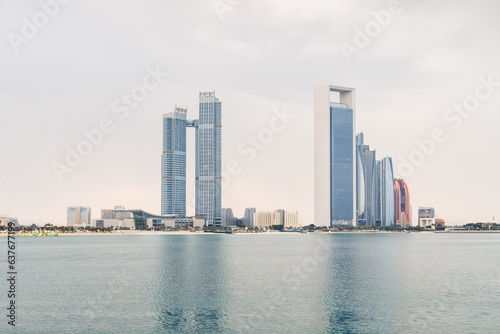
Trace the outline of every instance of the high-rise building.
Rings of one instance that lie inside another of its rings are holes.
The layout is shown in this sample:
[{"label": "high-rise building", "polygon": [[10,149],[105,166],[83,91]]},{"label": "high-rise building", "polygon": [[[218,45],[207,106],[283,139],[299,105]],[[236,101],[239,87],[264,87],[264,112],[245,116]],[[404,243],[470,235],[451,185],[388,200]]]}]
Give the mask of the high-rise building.
[{"label": "high-rise building", "polygon": [[395,208],[396,216],[396,224],[402,227],[411,226],[411,217],[410,196],[409,189],[407,184],[404,179],[395,179],[394,187],[395,195],[395,202],[396,210]]},{"label": "high-rise building", "polygon": [[[351,88],[346,88],[331,86],[320,86],[315,88],[314,95],[314,145],[315,165],[314,176],[315,224],[320,226],[331,225],[356,225],[356,163],[355,158],[356,154],[355,133],[355,90]],[[331,93],[338,94],[338,102],[332,102]]]},{"label": "high-rise building", "polygon": [[207,225],[220,227],[222,223],[221,206],[221,167],[222,163],[221,140],[221,103],[214,92],[200,92],[199,99],[199,120],[187,120],[187,109],[175,107],[174,112],[163,115],[163,140],[161,209],[162,215],[176,215],[180,217],[186,217],[186,127],[195,127],[196,145],[195,189],[196,216],[205,218]]},{"label": "high-rise building", "polygon": [[161,185],[161,215],[173,214],[177,214],[181,217],[186,217],[186,130],[187,122],[186,117],[187,113],[187,109],[175,107],[174,112],[163,115],[163,149],[161,171],[162,182]]},{"label": "high-rise building", "polygon": [[222,128],[221,119],[221,103],[215,95],[215,92],[200,92],[199,101],[199,118],[196,130],[196,178],[195,182],[196,186],[196,216],[201,216],[205,217],[207,225],[220,227],[222,223],[221,212],[221,133]]},{"label": "high-rise building", "polygon": [[89,207],[72,206],[67,208],[67,226],[86,227],[91,226],[91,208]]},{"label": "high-rise building", "polygon": [[222,208],[221,214],[222,216],[222,226],[234,226],[235,224],[235,220],[232,209],[230,208]]},{"label": "high-rise building", "polygon": [[378,186],[377,182],[379,181],[378,169],[375,150],[371,151],[369,145],[365,145],[363,132],[356,136],[356,179],[357,197],[356,202],[357,222],[359,226],[376,226],[377,215],[380,215]]},{"label": "high-rise building", "polygon": [[394,226],[396,223],[395,199],[394,182],[394,177],[392,161],[392,157],[385,157],[381,162],[380,186],[381,210],[381,226]]},{"label": "high-rise building", "polygon": [[389,156],[381,160],[376,160],[376,154],[375,150],[371,151],[368,145],[364,144],[364,135],[361,133],[356,136],[357,147],[356,154],[356,178],[357,198],[356,203],[358,226],[391,226],[395,224],[394,174],[393,173],[392,160]]},{"label": "high-rise building", "polygon": [[247,227],[255,226],[254,225],[254,215],[256,211],[256,208],[246,208],[245,211],[243,221],[243,225]]}]

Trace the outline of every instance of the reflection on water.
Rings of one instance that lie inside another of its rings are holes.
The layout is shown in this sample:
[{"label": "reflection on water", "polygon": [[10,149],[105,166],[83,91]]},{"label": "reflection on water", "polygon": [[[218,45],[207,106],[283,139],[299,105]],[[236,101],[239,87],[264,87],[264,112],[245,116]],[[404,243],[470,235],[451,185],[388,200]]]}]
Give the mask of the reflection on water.
[{"label": "reflection on water", "polygon": [[158,317],[159,329],[163,332],[221,332],[228,326],[225,324],[226,308],[225,300],[228,296],[227,285],[227,275],[228,271],[226,257],[226,243],[228,239],[223,236],[209,236],[210,242],[204,242],[205,236],[192,237],[188,236],[177,236],[176,238],[166,239],[158,251],[161,255],[157,264],[158,276],[154,301],[159,314]]},{"label": "reflection on water", "polygon": [[[500,235],[378,234],[278,235],[197,235],[175,236],[125,236],[26,238],[18,242],[19,278],[19,318],[15,333],[233,333],[237,332],[262,333],[500,333],[500,323],[497,314],[500,309]],[[6,322],[0,322],[0,333],[8,333]],[[1,281],[0,290],[7,291],[6,281]]]}]

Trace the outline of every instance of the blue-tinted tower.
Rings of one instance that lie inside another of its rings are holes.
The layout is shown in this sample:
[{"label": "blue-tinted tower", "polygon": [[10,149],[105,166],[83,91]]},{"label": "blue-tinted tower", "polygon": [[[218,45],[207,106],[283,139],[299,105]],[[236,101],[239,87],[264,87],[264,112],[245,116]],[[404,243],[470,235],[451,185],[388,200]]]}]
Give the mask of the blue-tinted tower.
[{"label": "blue-tinted tower", "polygon": [[184,109],[175,107],[174,112],[163,115],[163,148],[161,170],[161,215],[176,214],[182,217],[186,217],[186,126],[187,122],[186,119],[187,109]]},{"label": "blue-tinted tower", "polygon": [[207,225],[220,227],[222,223],[221,208],[222,210],[221,195],[221,184],[222,180],[221,167],[222,162],[221,141],[222,130],[221,117],[221,103],[215,95],[215,92],[200,92],[199,99],[199,117],[196,128],[196,178],[195,182],[196,186],[196,216],[201,216],[205,217]]}]

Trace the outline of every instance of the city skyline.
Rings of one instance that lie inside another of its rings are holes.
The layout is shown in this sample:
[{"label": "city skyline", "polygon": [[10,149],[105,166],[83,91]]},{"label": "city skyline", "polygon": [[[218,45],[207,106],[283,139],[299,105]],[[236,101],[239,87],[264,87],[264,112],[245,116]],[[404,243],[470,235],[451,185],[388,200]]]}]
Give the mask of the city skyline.
[{"label": "city skyline", "polygon": [[[145,4],[122,2],[122,15],[114,15],[112,4],[76,3],[63,7],[56,17],[16,53],[7,38],[3,39],[1,59],[5,67],[1,81],[3,120],[7,126],[0,136],[3,156],[7,157],[0,169],[0,214],[18,217],[21,224],[66,223],[66,206],[79,205],[90,206],[94,212],[120,204],[158,213],[160,206],[159,159],[162,138],[161,115],[183,101],[188,109],[188,118],[196,118],[198,107],[195,91],[215,88],[224,102],[223,129],[223,171],[231,176],[224,186],[223,206],[232,208],[236,216],[242,216],[247,206],[269,211],[279,208],[300,212],[304,225],[313,214],[313,87],[333,83],[357,88],[357,128],[363,131],[379,157],[393,156],[394,178],[403,178],[409,183],[415,218],[419,206],[433,206],[450,225],[489,220],[500,215],[497,211],[499,196],[493,187],[484,190],[484,184],[500,183],[495,169],[500,162],[500,156],[487,150],[488,145],[499,141],[495,126],[500,120],[496,109],[500,101],[496,62],[500,48],[492,39],[499,24],[493,14],[496,3],[484,8],[463,1],[451,12],[447,3],[434,4],[432,13],[421,3],[405,3],[401,12],[362,48],[356,46],[358,31],[374,20],[372,13],[388,8],[385,2],[363,1],[359,3],[334,4],[325,2],[305,9],[297,2],[275,3],[245,3],[226,13],[222,22],[210,4],[164,3]],[[11,4],[11,14],[1,21],[2,36],[22,31],[23,17],[30,17],[40,9],[38,3]],[[84,132],[96,142],[89,154],[67,166],[68,147],[74,151],[87,137]],[[194,191],[188,191],[186,199],[187,215],[195,214]],[[189,12],[188,17],[164,20],[158,12]],[[69,167],[60,181],[52,168],[54,161]],[[353,45],[359,50],[347,59],[339,45]],[[187,171],[186,189],[194,189],[194,172]],[[187,135],[189,153],[195,149],[193,133]],[[102,17],[93,25],[89,25],[87,14]],[[104,130],[102,140],[92,129]],[[467,25],[456,18],[465,13]],[[141,94],[144,81],[147,96],[143,98]],[[257,19],[264,22],[256,27],[251,23]],[[122,95],[135,96],[133,100],[122,99]],[[210,36],[219,36],[215,43]]]}]

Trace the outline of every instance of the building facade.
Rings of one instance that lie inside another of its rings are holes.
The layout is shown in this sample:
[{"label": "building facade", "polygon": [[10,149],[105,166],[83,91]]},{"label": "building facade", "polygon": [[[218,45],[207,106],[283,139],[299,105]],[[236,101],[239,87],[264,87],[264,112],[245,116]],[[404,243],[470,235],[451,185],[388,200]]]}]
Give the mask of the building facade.
[{"label": "building facade", "polygon": [[245,211],[243,219],[243,225],[247,227],[255,226],[254,225],[254,215],[256,212],[256,208],[246,208]]},{"label": "building facade", "polygon": [[163,137],[162,170],[161,211],[162,215],[177,215],[181,217],[186,217],[186,129],[190,127],[195,129],[195,209],[197,217],[205,217],[207,225],[220,227],[222,223],[222,191],[221,187],[222,177],[222,150],[221,137],[222,133],[221,114],[221,101],[215,96],[215,92],[199,92],[199,120],[187,120],[187,109],[175,107],[174,112],[163,115]]},{"label": "building facade", "polygon": [[223,208],[222,211],[222,226],[234,226],[235,224],[235,218],[233,214],[233,212],[231,208]]},{"label": "building facade", "polygon": [[187,110],[176,106],[173,113],[163,114],[163,148],[161,170],[161,211],[162,215],[173,214],[178,214],[183,217],[186,216],[186,133],[187,119],[186,121]]},{"label": "building facade", "polygon": [[381,226],[385,226],[387,227],[396,225],[396,204],[394,186],[394,177],[392,159],[391,157],[385,157],[381,162],[380,185],[381,211]]},{"label": "building facade", "polygon": [[432,207],[419,207],[418,212],[418,216],[419,226],[421,226],[421,219],[428,218],[434,218],[436,217],[436,213],[434,208]]},{"label": "building facade", "polygon": [[16,217],[10,217],[2,215],[0,215],[0,226],[8,226],[8,224],[12,222],[16,227],[19,226],[18,218]]},{"label": "building facade", "polygon": [[283,210],[279,209],[273,212],[258,212],[254,213],[254,226],[259,227],[282,226],[285,228],[299,228],[298,212],[287,212]]},{"label": "building facade", "polygon": [[395,197],[395,202],[396,210],[395,208],[396,216],[396,225],[403,227],[411,226],[411,214],[410,195],[409,188],[407,184],[404,179],[395,179],[394,187]]},{"label": "building facade", "polygon": [[215,95],[215,92],[200,92],[199,99],[199,118],[196,130],[196,177],[195,181],[196,189],[196,216],[204,216],[208,226],[214,226],[219,227],[222,225],[221,208],[221,202],[222,193],[221,184],[222,178],[221,167],[222,163],[221,140],[222,131],[221,116],[221,103]]},{"label": "building facade", "polygon": [[91,208],[89,207],[72,206],[67,208],[67,226],[84,227],[91,226]]},{"label": "building facade", "polygon": [[[356,171],[355,114],[355,89],[330,86],[320,86],[315,88],[314,93],[314,157],[315,161],[314,172],[314,178],[315,224],[320,226],[331,225],[356,225]],[[332,102],[331,93],[339,94],[338,102]]]}]

